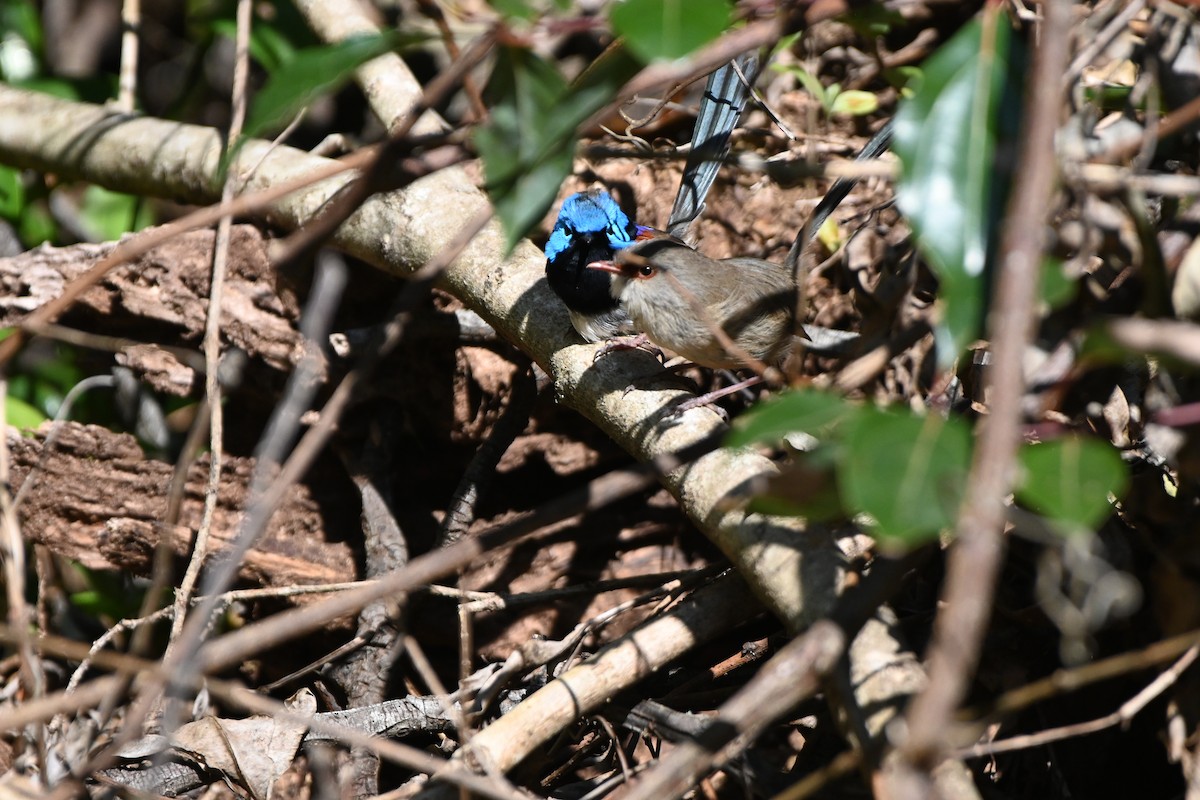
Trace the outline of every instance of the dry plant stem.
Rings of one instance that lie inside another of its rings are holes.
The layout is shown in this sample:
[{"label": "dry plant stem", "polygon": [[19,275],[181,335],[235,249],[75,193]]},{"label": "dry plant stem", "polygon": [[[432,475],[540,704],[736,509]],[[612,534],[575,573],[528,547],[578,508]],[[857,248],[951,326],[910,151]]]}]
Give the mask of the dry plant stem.
[{"label": "dry plant stem", "polygon": [[840,754],[821,768],[807,776],[784,791],[774,796],[771,800],[806,800],[824,789],[831,783],[851,773],[861,765],[861,751],[849,750]]},{"label": "dry plant stem", "polygon": [[[454,33],[447,22],[445,15],[439,6],[431,0],[418,0],[417,5],[419,11],[434,22],[442,38],[443,43],[449,56],[453,60],[459,58],[460,52],[454,37]],[[486,119],[488,114],[478,86],[471,76],[467,75],[462,79],[463,88],[471,105],[474,118],[473,122],[480,122]]]},{"label": "dry plant stem", "polygon": [[740,752],[757,738],[776,718],[819,690],[821,680],[835,665],[844,652],[846,644],[845,633],[832,622],[824,620],[816,623],[806,632],[783,648],[732,698],[722,705],[717,718],[696,740],[682,743],[663,758],[634,785],[628,795],[629,800],[655,800],[681,797],[712,769]]},{"label": "dry plant stem", "polygon": [[1200,179],[1193,175],[1151,172],[1147,173],[1135,172],[1126,167],[1108,164],[1091,163],[1067,165],[1072,179],[1078,178],[1091,191],[1105,195],[1126,195],[1131,189],[1149,194],[1173,197],[1192,197],[1200,195]]},{"label": "dry plant stem", "polygon": [[1185,796],[1185,800],[1200,800],[1200,748],[1194,748],[1192,751],[1192,766],[1190,772],[1187,776],[1187,787]]},{"label": "dry plant stem", "polygon": [[[8,623],[18,634],[15,644],[20,658],[19,672],[24,691],[36,701],[44,695],[44,676],[32,642],[33,611],[25,599],[25,576],[26,572],[25,549],[10,488],[10,461],[6,435],[0,445],[0,559],[5,586]],[[40,726],[29,732],[38,750],[38,764],[46,766],[44,729]],[[0,370],[0,407],[7,407],[8,382],[5,374]],[[19,728],[11,727],[4,729],[17,732]]]},{"label": "dry plant stem", "polygon": [[640,588],[660,586],[673,580],[683,580],[709,575],[715,575],[719,568],[709,567],[697,570],[685,570],[632,576],[625,578],[595,581],[574,586],[511,595],[495,594],[487,592],[466,592],[456,588],[437,586],[429,587],[431,594],[459,599],[464,597],[469,601],[460,607],[467,613],[476,614],[491,612],[533,604],[550,602],[560,598],[582,595],[591,596],[628,588]]},{"label": "dry plant stem", "polygon": [[[124,678],[116,676],[104,676],[86,683],[73,693],[57,692],[38,698],[25,701],[0,715],[0,724],[5,731],[16,731],[30,724],[43,722],[61,714],[74,714],[97,707],[104,699],[123,685]],[[17,637],[9,637],[9,641],[15,641]]]},{"label": "dry plant stem", "polygon": [[[615,693],[636,683],[702,642],[750,618],[759,608],[742,580],[731,574],[727,574],[699,590],[664,615],[651,620],[561,675],[477,734],[453,759],[463,764],[488,765],[493,769],[507,772],[577,719],[607,702]],[[429,799],[446,797],[445,787],[436,787],[420,795]]]},{"label": "dry plant stem", "polygon": [[864,581],[844,594],[836,611],[829,619],[820,620],[774,655],[737,693],[722,705],[708,727],[695,740],[681,744],[664,757],[632,788],[625,800],[668,800],[682,796],[712,770],[743,751],[770,725],[820,689],[822,681],[846,653],[847,648],[865,626],[871,625],[877,610],[893,593],[911,567],[923,557],[919,551],[899,560],[881,558]]},{"label": "dry plant stem", "polygon": [[1001,695],[987,711],[988,719],[1002,718],[1042,701],[1085,687],[1094,683],[1148,668],[1176,657],[1200,642],[1200,630],[1195,630],[1157,642],[1141,650],[1120,654],[1076,668],[1060,670],[1040,680]]},{"label": "dry plant stem", "polygon": [[292,609],[228,634],[205,645],[199,656],[204,672],[218,671],[240,663],[246,654],[268,649],[310,632],[339,617],[356,613],[369,603],[416,589],[455,571],[490,549],[542,529],[547,526],[601,507],[652,486],[656,478],[650,470],[643,467],[608,474],[591,482],[584,488],[564,495],[512,523],[464,540],[458,544],[414,558],[407,566],[359,588],[304,608]]},{"label": "dry plant stem", "polygon": [[155,622],[176,613],[175,607],[171,606],[162,608],[149,615],[133,619],[124,619],[115,624],[91,644],[87,658],[83,659],[70,678],[64,692],[69,694],[77,690],[92,664],[92,659],[96,653],[101,652],[112,640],[119,633],[130,630],[134,630],[140,626]]},{"label": "dry plant stem", "polygon": [[[831,161],[817,164],[807,160],[780,158],[767,159],[757,153],[733,150],[723,163],[730,166],[738,173],[754,173],[763,174],[779,182],[790,182],[805,178],[844,178],[863,179],[872,177],[894,180],[898,174],[895,162],[876,159]],[[680,148],[660,149],[641,149],[617,147],[604,144],[590,144],[580,148],[578,152],[581,157],[589,160],[610,159],[633,159],[641,161],[683,161],[688,153]]]},{"label": "dry plant stem", "polygon": [[453,762],[432,756],[420,749],[366,734],[343,725],[295,713],[286,708],[282,703],[241,687],[221,681],[212,681],[209,689],[217,696],[248,711],[301,722],[309,726],[310,730],[327,735],[327,737],[352,746],[371,749],[382,757],[413,770],[438,777],[481,796],[503,800],[529,800],[505,781],[496,781],[461,768]]},{"label": "dry plant stem", "polygon": [[[1004,502],[1014,478],[1024,380],[1021,362],[1033,330],[1039,267],[1044,245],[1044,231],[1056,173],[1053,141],[1061,102],[1060,76],[1066,70],[1070,5],[1063,0],[1048,0],[1042,4],[1044,19],[1028,87],[1027,126],[997,264],[996,300],[988,320],[993,357],[990,373],[990,415],[980,431],[969,478],[966,497],[955,528],[956,540],[949,553],[943,598],[928,655],[930,678],[928,688],[916,697],[906,718],[907,728],[901,746],[906,765],[900,768],[900,796],[930,796],[929,773],[944,755],[953,714],[965,695],[977,664],[980,645],[989,620],[1003,549]],[[991,24],[1006,24],[993,14]]]},{"label": "dry plant stem", "polygon": [[[376,443],[373,436],[367,436],[350,452],[343,451],[342,460],[351,479],[358,489],[362,504],[360,517],[364,540],[364,561],[367,577],[372,578],[403,567],[408,560],[407,540],[390,509],[392,497],[383,478],[390,473],[390,451],[386,444],[392,438],[383,433],[384,444]],[[330,674],[346,693],[348,708],[355,708],[380,703],[385,699],[388,679],[402,645],[393,616],[397,613],[395,604],[382,600],[367,606],[360,612],[356,638],[363,643],[350,657],[337,660]],[[369,750],[355,748],[351,751],[354,797],[368,797],[378,794],[379,757]],[[387,431],[388,421],[382,420],[376,424]]]},{"label": "dry plant stem", "polygon": [[[209,679],[206,687],[217,697],[253,712],[301,722],[321,738],[331,738],[356,747],[365,747],[402,766],[430,774],[441,774],[447,782],[463,784],[483,796],[513,800],[520,797],[506,782],[496,782],[456,768],[451,762],[431,756],[419,749],[380,738],[336,721],[343,712],[310,716],[295,713],[278,702],[229,682]],[[31,701],[5,715],[0,721],[7,726],[10,721],[22,725],[68,711],[77,711],[95,706],[122,679],[127,680],[138,674],[153,681],[164,681],[170,668],[163,663],[147,661],[117,653],[103,652],[96,655],[98,665],[122,672],[122,678],[113,676],[99,678],[86,684],[73,695],[60,694]],[[87,648],[82,643],[56,636],[46,636],[37,645],[45,652],[72,659],[83,658]],[[0,641],[14,642],[17,638],[9,626],[0,626]]]},{"label": "dry plant stem", "polygon": [[[344,583],[237,590],[224,593],[219,599],[222,606],[241,600],[254,600],[295,597],[301,595],[343,592],[371,583],[367,581],[355,581]],[[91,665],[91,657],[102,650],[118,634],[156,621],[174,613],[174,607],[167,607],[158,610],[148,616],[120,620],[91,644],[88,657],[84,659],[72,674],[64,693],[69,694],[78,688]],[[260,690],[269,691],[278,684],[284,683],[286,678]],[[191,599],[192,605],[206,598],[200,597]],[[318,666],[328,662],[326,658],[314,663]]]},{"label": "dry plant stem", "polygon": [[1128,25],[1142,10],[1146,5],[1145,0],[1132,0],[1126,6],[1113,16],[1111,20],[1080,50],[1060,80],[1061,91],[1068,91],[1073,87],[1084,69],[1094,61],[1115,38],[1127,29]]},{"label": "dry plant stem", "polygon": [[[251,500],[237,538],[221,561],[206,577],[204,583],[206,598],[187,618],[173,650],[163,661],[166,668],[160,678],[146,683],[126,717],[124,726],[110,744],[76,766],[75,775],[85,775],[108,766],[120,748],[139,734],[142,723],[160,703],[162,693],[167,684],[183,688],[193,685],[200,669],[195,654],[214,621],[220,595],[232,582],[247,552],[257,539],[275,507],[253,500],[265,494],[263,488],[279,460],[314,392],[321,362],[318,350],[311,343],[313,337],[323,340],[344,282],[344,275],[337,275],[335,269],[322,269],[317,276],[309,303],[301,323],[301,333],[309,337],[310,345],[296,366],[283,398],[274,413],[256,453],[256,464],[249,491]],[[161,722],[162,731],[168,736],[177,727],[182,709],[178,702],[167,706]]]},{"label": "dry plant stem", "polygon": [[1121,705],[1116,711],[1094,720],[1059,727],[1032,734],[1017,736],[1002,740],[978,744],[958,751],[957,756],[965,758],[973,758],[1041,746],[1064,739],[1087,735],[1119,724],[1125,727],[1149,703],[1177,682],[1180,675],[1195,662],[1200,653],[1200,645],[1194,645],[1186,653],[1135,696]]},{"label": "dry plant stem", "polygon": [[[114,386],[115,378],[111,374],[91,376],[80,381],[71,388],[61,402],[59,409],[51,423],[51,428],[44,440],[37,462],[22,482],[21,486],[12,502],[14,509],[19,509],[22,502],[28,495],[43,470],[50,455],[76,400],[84,393],[94,388],[105,388]],[[8,450],[6,445],[0,455],[0,484],[9,484],[9,469]]]},{"label": "dry plant stem", "polygon": [[[226,552],[224,557],[205,577],[203,589],[208,598],[189,614],[177,643],[177,651],[164,659],[165,663],[175,666],[175,675],[182,685],[188,685],[199,672],[197,661],[193,658],[211,622],[221,594],[231,585],[247,552],[258,539],[275,509],[282,491],[275,489],[283,478],[274,474],[299,424],[302,413],[308,409],[318,386],[323,359],[315,342],[324,340],[341,297],[345,282],[345,268],[322,260],[301,323],[301,332],[305,337],[305,351],[289,381],[283,398],[274,411],[255,454],[256,463],[249,490],[250,501],[237,539]],[[164,719],[163,729],[169,732],[172,728]]]},{"label": "dry plant stem", "polygon": [[[214,245],[207,320],[203,341],[205,364],[205,398],[209,414],[209,439],[210,455],[208,483],[205,490],[202,519],[196,535],[193,553],[175,596],[175,610],[169,640],[168,653],[181,634],[190,598],[208,553],[209,539],[217,503],[223,457],[223,410],[219,372],[221,349],[221,315],[223,291],[227,269],[232,218],[227,215],[219,221]],[[227,140],[230,145],[240,139],[246,112],[246,87],[248,72],[250,31],[253,7],[250,0],[238,0],[236,15],[237,26],[232,94],[232,115]],[[221,196],[221,203],[230,203],[236,192],[237,174],[231,170],[226,174]]]},{"label": "dry plant stem", "polygon": [[141,0],[122,0],[122,26],[120,70],[116,106],[122,112],[129,113],[134,111],[135,105],[139,48],[139,34],[141,27]]}]

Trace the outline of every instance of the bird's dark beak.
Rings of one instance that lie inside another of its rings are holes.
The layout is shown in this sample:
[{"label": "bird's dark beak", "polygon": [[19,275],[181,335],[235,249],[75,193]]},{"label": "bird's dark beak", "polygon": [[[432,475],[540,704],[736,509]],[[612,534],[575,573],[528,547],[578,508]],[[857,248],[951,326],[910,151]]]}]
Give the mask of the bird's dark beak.
[{"label": "bird's dark beak", "polygon": [[621,272],[621,268],[612,260],[601,260],[588,263],[587,268],[618,274]]}]

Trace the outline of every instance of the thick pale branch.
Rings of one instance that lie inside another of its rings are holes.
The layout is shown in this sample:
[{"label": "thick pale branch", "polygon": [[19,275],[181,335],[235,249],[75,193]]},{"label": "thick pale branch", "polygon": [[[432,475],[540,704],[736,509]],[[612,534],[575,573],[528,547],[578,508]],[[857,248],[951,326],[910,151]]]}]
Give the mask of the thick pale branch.
[{"label": "thick pale branch", "polygon": [[[716,414],[703,408],[690,411],[673,424],[663,421],[664,411],[686,394],[675,388],[625,392],[632,379],[658,368],[648,356],[618,353],[594,363],[594,347],[577,344],[564,309],[542,280],[543,258],[537,249],[525,241],[504,261],[502,232],[493,224],[477,237],[445,273],[442,284],[551,373],[559,400],[583,413],[637,457],[646,460],[696,442],[721,427]],[[196,203],[215,201],[220,140],[215,130],[112,113],[102,108],[0,86],[0,108],[6,109],[0,129],[0,161],[88,180],[119,190],[171,197]],[[690,518],[734,560],[762,600],[795,631],[827,612],[838,591],[842,558],[828,534],[809,531],[800,520],[769,518],[729,509],[729,496],[751,479],[774,469],[768,460],[750,452],[717,452],[669,476],[667,483]],[[373,196],[335,233],[334,242],[343,249],[397,276],[406,276],[441,250],[468,221],[487,208],[487,201],[462,169],[448,168],[421,179],[401,191]],[[248,192],[311,172],[329,161],[291,148],[250,141],[241,150],[233,168],[241,172],[257,167],[247,179]],[[274,203],[269,216],[276,223],[293,228],[303,224],[348,178],[333,178]]]}]

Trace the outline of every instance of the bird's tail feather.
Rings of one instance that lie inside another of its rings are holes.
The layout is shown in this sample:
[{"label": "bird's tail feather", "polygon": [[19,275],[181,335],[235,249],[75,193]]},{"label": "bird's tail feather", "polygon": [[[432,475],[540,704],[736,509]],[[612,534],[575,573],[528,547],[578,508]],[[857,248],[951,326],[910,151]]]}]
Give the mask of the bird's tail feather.
[{"label": "bird's tail feather", "polygon": [[740,120],[746,101],[759,69],[759,59],[755,53],[746,53],[710,74],[699,108],[692,140],[692,148],[687,159],[681,182],[667,226],[668,233],[682,239],[691,224],[702,212],[705,198],[729,149],[730,135]]}]

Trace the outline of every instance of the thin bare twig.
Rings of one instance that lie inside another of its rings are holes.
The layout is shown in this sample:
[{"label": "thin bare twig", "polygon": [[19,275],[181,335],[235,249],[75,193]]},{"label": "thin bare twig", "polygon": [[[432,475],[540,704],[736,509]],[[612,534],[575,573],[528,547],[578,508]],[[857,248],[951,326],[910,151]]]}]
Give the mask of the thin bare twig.
[{"label": "thin bare twig", "polygon": [[[181,634],[190,597],[208,553],[208,545],[215,511],[223,461],[223,410],[219,372],[221,349],[221,316],[223,293],[228,261],[232,217],[227,215],[219,221],[214,244],[207,319],[203,340],[205,363],[205,392],[209,421],[209,441],[210,455],[208,481],[205,488],[202,516],[194,542],[192,555],[175,597],[175,610],[169,640],[168,651]],[[246,89],[249,66],[249,47],[253,5],[249,0],[238,0],[236,19],[237,26],[232,93],[232,114],[227,140],[227,149],[240,139],[246,112]],[[221,197],[221,203],[228,203],[236,194],[238,179],[236,172],[231,169],[226,174]]]},{"label": "thin bare twig", "polygon": [[[1022,360],[1033,329],[1039,269],[1045,242],[1045,225],[1056,172],[1053,140],[1063,91],[1059,79],[1067,67],[1070,6],[1065,0],[1048,0],[1042,4],[1044,19],[1027,91],[1027,126],[997,264],[996,295],[989,323],[993,360],[989,369],[991,412],[979,435],[962,508],[955,528],[956,542],[950,550],[942,601],[928,655],[930,677],[928,687],[916,697],[907,715],[906,737],[901,745],[904,766],[900,768],[901,796],[929,795],[932,790],[930,770],[941,761],[952,716],[969,687],[990,613],[1002,556],[1005,501],[1015,476],[1015,457],[1020,438],[1021,401],[1025,385]],[[985,12],[985,26],[1003,24],[998,5]]]},{"label": "thin bare twig", "polygon": [[721,706],[716,717],[695,740],[682,743],[661,759],[629,792],[627,800],[669,800],[680,797],[712,769],[740,753],[772,723],[819,690],[822,681],[844,655],[849,644],[877,610],[894,592],[911,566],[922,556],[917,552],[899,560],[881,558],[863,583],[845,593],[831,618],[820,620],[767,661],[755,676]]},{"label": "thin bare twig", "polygon": [[[36,700],[42,698],[45,690],[45,677],[33,643],[33,611],[26,599],[26,573],[25,544],[22,538],[11,491],[10,464],[7,434],[0,443],[0,566],[4,579],[8,623],[17,634],[15,642],[20,660],[20,676],[25,692]],[[44,726],[39,725],[27,734],[33,739],[41,767],[46,767]],[[8,381],[4,372],[0,370],[0,408],[7,408]]]},{"label": "thin bare twig", "polygon": [[121,55],[119,72],[118,93],[115,104],[117,109],[125,113],[133,113],[135,107],[139,53],[139,35],[141,27],[141,0],[122,0],[122,20]]},{"label": "thin bare twig", "polygon": [[974,758],[1036,747],[1062,740],[1087,735],[1119,724],[1125,726],[1148,704],[1177,682],[1180,675],[1195,662],[1200,654],[1200,645],[1194,645],[1169,668],[1156,677],[1153,681],[1113,712],[1097,719],[1058,727],[1033,734],[1015,736],[1002,740],[977,744],[957,751],[955,755],[961,758]]}]

